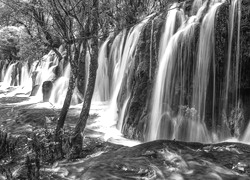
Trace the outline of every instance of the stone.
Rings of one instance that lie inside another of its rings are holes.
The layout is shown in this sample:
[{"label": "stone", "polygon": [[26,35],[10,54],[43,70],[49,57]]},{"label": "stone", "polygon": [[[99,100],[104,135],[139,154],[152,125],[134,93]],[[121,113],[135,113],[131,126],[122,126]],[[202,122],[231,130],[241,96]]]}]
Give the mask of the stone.
[{"label": "stone", "polygon": [[37,93],[40,86],[38,85],[34,85],[36,86],[33,86],[30,96],[35,96]]},{"label": "stone", "polygon": [[50,81],[47,81],[43,82],[42,88],[43,98],[43,102],[48,102],[52,91],[53,85],[54,84]]}]

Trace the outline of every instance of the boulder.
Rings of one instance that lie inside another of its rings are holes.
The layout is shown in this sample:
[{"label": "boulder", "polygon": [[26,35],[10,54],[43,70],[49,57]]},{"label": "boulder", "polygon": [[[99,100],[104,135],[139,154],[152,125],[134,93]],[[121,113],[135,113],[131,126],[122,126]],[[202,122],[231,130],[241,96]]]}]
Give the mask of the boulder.
[{"label": "boulder", "polygon": [[52,91],[53,85],[54,84],[50,81],[47,81],[43,82],[42,88],[43,98],[43,102],[48,102]]},{"label": "boulder", "polygon": [[40,86],[41,85],[34,85],[32,88],[32,90],[30,96],[35,96],[37,93]]}]

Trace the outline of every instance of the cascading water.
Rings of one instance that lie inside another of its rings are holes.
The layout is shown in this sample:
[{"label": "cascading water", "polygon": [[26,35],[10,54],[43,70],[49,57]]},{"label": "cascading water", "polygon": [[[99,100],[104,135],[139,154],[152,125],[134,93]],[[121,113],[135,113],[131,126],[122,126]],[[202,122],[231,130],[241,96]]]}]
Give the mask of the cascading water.
[{"label": "cascading water", "polygon": [[198,11],[202,6],[203,2],[203,0],[194,0],[193,4],[192,5],[191,15],[196,15]]},{"label": "cascading water", "polygon": [[102,45],[100,48],[98,59],[98,66],[96,79],[94,97],[93,95],[94,100],[99,101],[108,101],[110,98],[110,93],[109,74],[109,64],[107,51],[108,41],[109,43],[109,38],[107,38],[107,39]]},{"label": "cascading water", "polygon": [[[51,103],[60,107],[62,107],[63,104],[65,99],[68,88],[70,75],[71,73],[70,63],[69,62],[65,69],[63,75],[60,77],[54,82],[50,98],[50,100],[49,100]],[[81,103],[77,95],[74,90],[73,96],[72,94],[71,104],[74,105]]]},{"label": "cascading water", "polygon": [[[111,105],[110,106],[113,114],[117,114],[117,98],[121,90],[122,84],[122,82],[125,77],[125,76],[129,74],[129,70],[133,67],[133,62],[135,57],[135,53],[137,45],[140,35],[142,29],[147,22],[150,17],[150,16],[137,25],[132,28],[129,32],[127,36],[127,38],[125,42],[124,47],[121,57],[115,66],[114,74],[114,77],[117,77],[113,94],[111,101]],[[118,117],[118,119],[117,123],[122,125],[123,123],[125,112]],[[128,90],[127,94],[125,99],[129,99],[130,95],[129,88],[127,88]],[[124,105],[124,112],[126,108]]]},{"label": "cascading water", "polygon": [[[240,99],[239,95],[240,79],[239,73],[240,67],[240,59],[239,61],[240,53],[240,37],[241,5],[241,0],[232,0],[230,7],[229,22],[229,41],[228,46],[227,63],[226,67],[225,86],[224,92],[223,113],[223,117],[227,120],[231,118],[230,115],[233,112],[237,112],[240,107]],[[243,139],[245,139],[247,135],[244,135]],[[237,31],[237,35],[233,32]],[[233,54],[234,50],[237,53]]]},{"label": "cascading water", "polygon": [[69,81],[70,73],[70,64],[68,64],[65,69],[63,76],[57,79],[53,85],[53,88],[51,93],[50,102],[53,104],[57,104],[62,105],[66,96]]},{"label": "cascading water", "polygon": [[[218,9],[222,3],[215,3],[209,10],[209,11],[205,16],[202,23],[200,33],[199,46],[197,62],[197,66],[195,76],[194,82],[193,101],[193,107],[197,110],[198,118],[198,124],[202,123],[203,132],[196,132],[191,130],[191,133],[194,133],[193,136],[199,136],[200,140],[201,142],[209,136],[206,132],[206,126],[204,122],[205,120],[206,112],[208,108],[206,104],[208,96],[208,87],[209,81],[212,81],[213,87],[213,98],[209,100],[212,101],[212,127],[213,131],[216,131],[214,122],[215,122],[214,112],[216,95],[215,90],[215,52],[214,47],[215,43],[214,28],[215,16]],[[211,72],[212,71],[212,80],[211,78]]]},{"label": "cascading water", "polygon": [[32,79],[30,77],[28,68],[28,64],[26,63],[24,64],[23,65],[21,71],[21,82],[20,86],[27,87],[27,86],[31,88],[32,86]]},{"label": "cascading water", "polygon": [[184,20],[184,14],[182,10],[180,10],[177,8],[178,4],[176,3],[175,3],[170,7],[170,11],[168,11],[168,12],[165,23],[164,32],[162,35],[160,44],[159,53],[159,61],[161,60],[166,50],[166,48],[168,44],[169,40],[173,35],[176,31],[177,29]]},{"label": "cascading water", "polygon": [[[211,135],[207,129],[205,122],[207,90],[211,69],[209,68],[214,67],[214,44],[214,25],[216,12],[222,3],[217,1],[211,2],[207,1],[207,3],[203,3],[203,7],[200,7],[196,15],[183,22],[181,27],[179,29],[170,39],[167,47],[160,61],[159,68],[154,89],[151,116],[147,138],[147,140],[163,139],[175,139],[187,141],[191,141],[208,142],[212,140]],[[200,26],[199,39],[198,43],[195,46],[195,30],[198,26],[201,17],[203,18]],[[201,16],[208,6],[211,6],[204,17]],[[198,54],[196,58],[194,51],[198,44]],[[199,6],[201,2],[197,1]],[[215,102],[213,97],[213,106]],[[216,75],[212,75],[213,79]],[[213,94],[215,97],[215,93],[213,90]]]},{"label": "cascading water", "polygon": [[[115,39],[111,47],[110,54],[110,63],[111,67],[109,71],[112,73],[108,76],[112,79],[112,84],[110,85],[111,89],[111,94],[112,94],[108,110],[106,112],[103,117],[103,119],[107,118],[112,120],[113,122],[117,122],[118,125],[121,129],[123,122],[124,118],[125,117],[120,114],[119,118],[117,113],[118,109],[117,100],[120,90],[121,92],[123,79],[129,74],[129,71],[133,63],[135,57],[135,53],[137,45],[140,35],[142,29],[147,22],[150,17],[150,16],[144,20],[137,25],[130,29],[130,30],[126,36],[126,31],[122,31]],[[131,93],[127,92],[125,99],[129,99],[130,95],[130,94]],[[124,111],[126,110],[126,106],[123,106]],[[125,116],[125,113],[121,114]]]},{"label": "cascading water", "polygon": [[4,77],[6,73],[5,73],[7,65],[8,62],[5,60],[1,60],[0,63],[0,68],[1,72],[0,77],[0,82],[3,82],[4,78]]},{"label": "cascading water", "polygon": [[[185,31],[189,31],[191,28],[191,26],[187,26],[182,20],[182,25],[181,30],[179,30],[175,36],[171,36],[168,43],[163,44],[161,43],[160,49],[159,61],[160,63],[155,85],[154,90],[152,106],[153,108],[151,114],[151,118],[149,126],[149,131],[147,136],[147,140],[152,140],[164,138],[171,139],[174,137],[173,127],[174,125],[171,119],[170,110],[168,106],[170,105],[172,90],[171,82],[173,69],[172,65],[170,61],[176,61],[177,55],[177,51],[179,40],[183,35]],[[165,35],[172,31],[168,36],[172,35],[174,34],[172,26],[166,26],[163,35],[162,39],[165,39]],[[172,13],[181,15],[180,19],[184,20],[184,13],[180,10],[177,9]],[[185,33],[189,36],[188,37],[193,34]],[[163,50],[164,54],[162,56],[161,54]],[[171,10],[168,14],[172,14]],[[170,21],[167,18],[166,22]],[[166,18],[172,17],[171,15]],[[178,16],[173,16],[176,17]],[[174,25],[176,24],[171,24]]]},{"label": "cascading water", "polygon": [[109,77],[110,81],[109,83],[111,88],[110,90],[110,94],[112,95],[115,89],[115,85],[117,84],[117,77],[120,63],[117,62],[121,61],[123,53],[124,43],[126,36],[126,30],[124,30],[116,36],[111,46],[109,58],[110,62],[109,73]]},{"label": "cascading water", "polygon": [[36,80],[36,84],[40,85],[40,86],[36,95],[36,97],[42,100],[42,85],[44,81],[53,81],[55,78],[55,73],[53,72],[55,68],[58,64],[56,63],[58,63],[57,59],[58,59],[55,55],[53,51],[51,51],[46,55],[45,55],[39,65],[36,69],[37,73]]},{"label": "cascading water", "polygon": [[12,63],[14,64],[9,65],[6,71],[6,73],[4,77],[3,84],[4,87],[7,87],[11,85],[12,77],[12,73],[15,67],[16,63]]}]

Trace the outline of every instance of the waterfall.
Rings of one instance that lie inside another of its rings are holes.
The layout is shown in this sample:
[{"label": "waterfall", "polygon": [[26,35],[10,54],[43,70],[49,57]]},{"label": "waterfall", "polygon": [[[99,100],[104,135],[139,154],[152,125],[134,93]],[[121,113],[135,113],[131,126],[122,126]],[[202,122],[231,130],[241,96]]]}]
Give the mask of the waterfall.
[{"label": "waterfall", "polygon": [[109,40],[109,38],[107,38],[100,48],[99,52],[98,61],[98,66],[96,80],[95,86],[94,99],[98,101],[108,101],[110,98],[110,94],[109,75],[109,64],[107,51],[107,47]]},{"label": "waterfall", "polygon": [[[240,59],[239,61],[240,55],[240,34],[241,12],[241,0],[232,0],[230,7],[229,22],[229,41],[228,46],[227,61],[226,70],[225,83],[226,83],[224,91],[223,116],[225,120],[230,120],[228,119],[233,118],[229,115],[233,113],[231,112],[236,112],[240,105],[239,91],[240,85]],[[233,54],[234,50],[237,53]],[[237,34],[234,33],[236,30]],[[246,137],[244,135],[243,139]],[[231,104],[231,107],[228,105]]]},{"label": "waterfall", "polygon": [[3,84],[4,87],[7,87],[11,85],[12,77],[12,73],[15,67],[16,63],[12,63],[14,64],[9,65],[6,71],[6,73],[4,77]]},{"label": "waterfall", "polygon": [[8,63],[6,60],[2,60],[1,63],[2,67],[1,65],[1,77],[0,82],[3,82],[4,80],[4,76],[5,76]]},{"label": "waterfall", "polygon": [[40,85],[37,93],[36,96],[38,98],[41,100],[42,100],[42,85],[44,81],[53,81],[55,78],[55,73],[53,72],[56,67],[57,65],[58,67],[58,62],[55,57],[55,53],[52,51],[50,51],[47,55],[43,56],[42,60],[41,61],[36,70],[37,72],[36,80],[36,84]]},{"label": "waterfall", "polygon": [[119,67],[120,63],[118,63],[122,58],[124,46],[124,43],[126,36],[127,33],[126,30],[123,30],[116,36],[111,46],[109,58],[110,64],[109,71],[110,87],[111,87],[110,91],[110,95],[112,95],[115,89],[115,85],[117,84],[117,79]]},{"label": "waterfall", "polygon": [[[196,16],[192,16],[188,20],[184,21],[178,31],[171,37],[162,57],[161,58],[154,88],[152,105],[151,118],[149,125],[149,129],[147,133],[147,140],[164,139],[175,139],[187,141],[193,141],[208,142],[211,140],[208,131],[204,122],[205,110],[205,105],[207,94],[207,87],[209,79],[210,67],[213,61],[214,48],[214,22],[217,9],[220,7],[221,3],[215,3],[210,5],[210,9],[204,17],[200,29],[200,35],[198,45],[199,45],[198,49],[197,62],[195,62],[194,48],[196,47],[194,40],[195,38],[195,30],[198,26],[198,22],[201,17],[202,12],[208,4],[204,3],[203,7],[199,9]],[[190,94],[194,98],[189,98]],[[191,84],[193,84],[193,91],[191,85]]]},{"label": "waterfall", "polygon": [[191,15],[196,15],[198,11],[202,6],[203,2],[203,0],[194,0],[193,4],[192,5]]},{"label": "waterfall", "polygon": [[20,86],[27,86],[31,87],[32,85],[32,81],[29,75],[28,64],[26,63],[22,65],[21,74],[21,82]]},{"label": "waterfall", "polygon": [[[196,109],[199,117],[198,119],[198,123],[202,123],[202,127],[204,127],[204,132],[206,132],[206,127],[204,123],[206,112],[208,108],[206,104],[208,96],[208,87],[209,81],[212,81],[213,87],[213,98],[209,100],[212,101],[212,127],[215,131],[214,123],[215,119],[214,118],[215,99],[215,52],[214,48],[215,44],[214,31],[215,31],[214,27],[215,17],[217,10],[220,7],[221,3],[216,3],[210,8],[208,13],[205,16],[202,22],[200,33],[199,44],[197,63],[197,65],[194,82],[193,107]],[[194,132],[193,136],[199,136],[199,140],[203,141],[203,139],[209,136],[205,133],[200,134],[193,131],[190,133]],[[211,71],[213,72],[212,75],[213,79],[210,79]],[[209,68],[213,68],[212,70]]]},{"label": "waterfall", "polygon": [[[107,118],[112,119],[112,120],[117,122],[117,124],[120,124],[120,128],[123,124],[124,116],[119,115],[119,119],[117,114],[118,108],[117,102],[118,96],[119,94],[122,89],[122,85],[123,79],[127,77],[129,73],[129,72],[132,67],[135,56],[136,49],[139,39],[142,28],[144,27],[148,20],[151,16],[150,16],[132,28],[130,30],[127,35],[126,39],[125,41],[126,31],[121,32],[115,39],[111,47],[110,53],[111,65],[112,67],[110,71],[114,74],[112,76],[111,74],[112,80],[111,91],[112,93],[109,107],[106,113]],[[129,99],[130,95],[129,91],[126,95],[125,99]],[[124,105],[123,108],[125,112],[126,107]]]},{"label": "waterfall", "polygon": [[[54,82],[50,98],[50,100],[49,100],[51,103],[60,107],[62,107],[63,104],[67,93],[69,82],[71,71],[70,63],[68,63],[67,66],[66,66],[62,76],[60,77]],[[71,101],[71,105],[75,105],[80,103],[80,101],[74,89],[74,91]]]},{"label": "waterfall", "polygon": [[162,56],[163,56],[169,41],[169,40],[174,33],[175,33],[177,29],[180,25],[178,24],[182,24],[185,18],[184,13],[182,10],[177,9],[178,4],[176,3],[175,3],[170,7],[170,11],[168,11],[168,12],[165,23],[164,32],[161,37],[159,52],[159,62],[162,58]]}]

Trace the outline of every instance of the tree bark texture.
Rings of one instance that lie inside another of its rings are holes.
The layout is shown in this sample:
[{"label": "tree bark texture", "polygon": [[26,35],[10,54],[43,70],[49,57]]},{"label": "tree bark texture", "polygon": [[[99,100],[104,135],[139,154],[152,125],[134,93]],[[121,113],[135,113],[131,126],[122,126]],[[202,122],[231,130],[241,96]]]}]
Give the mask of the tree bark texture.
[{"label": "tree bark texture", "polygon": [[69,110],[70,105],[73,93],[75,86],[76,77],[71,72],[70,81],[69,79],[69,84],[67,92],[62,109],[61,108],[60,116],[58,120],[55,134],[55,139],[57,140],[59,138],[60,132],[64,125],[68,110]]},{"label": "tree bark texture", "polygon": [[80,45],[75,45],[74,57],[72,61],[72,58],[71,53],[72,53],[70,49],[71,49],[69,44],[67,47],[67,51],[69,51],[69,55],[70,55],[69,59],[71,67],[71,74],[70,78],[67,92],[66,97],[64,101],[63,107],[62,107],[59,119],[57,123],[57,125],[55,135],[55,139],[58,140],[60,133],[60,132],[64,125],[68,110],[69,110],[70,105],[76,82],[76,78],[78,70],[78,69],[75,62],[77,62],[79,57],[80,49]]},{"label": "tree bark texture", "polygon": [[98,66],[98,16],[98,12],[99,0],[93,0],[93,6],[91,15],[92,17],[92,31],[93,38],[91,44],[91,49],[90,54],[91,58],[89,68],[89,75],[87,87],[83,105],[81,113],[78,121],[75,127],[74,137],[72,138],[72,142],[74,146],[78,146],[81,150],[82,138],[81,134],[84,129],[85,129],[88,117],[89,117],[89,112],[92,98],[94,90],[96,78],[96,74]]},{"label": "tree bark texture", "polygon": [[86,64],[85,59],[86,61],[86,55],[87,51],[86,46],[86,41],[84,41],[82,46],[83,46],[81,51],[80,54],[79,60],[78,63],[79,70],[77,80],[77,87],[79,94],[80,98],[83,100],[84,98],[86,86],[86,82],[85,77],[86,79],[86,73],[87,73],[85,69]]}]

